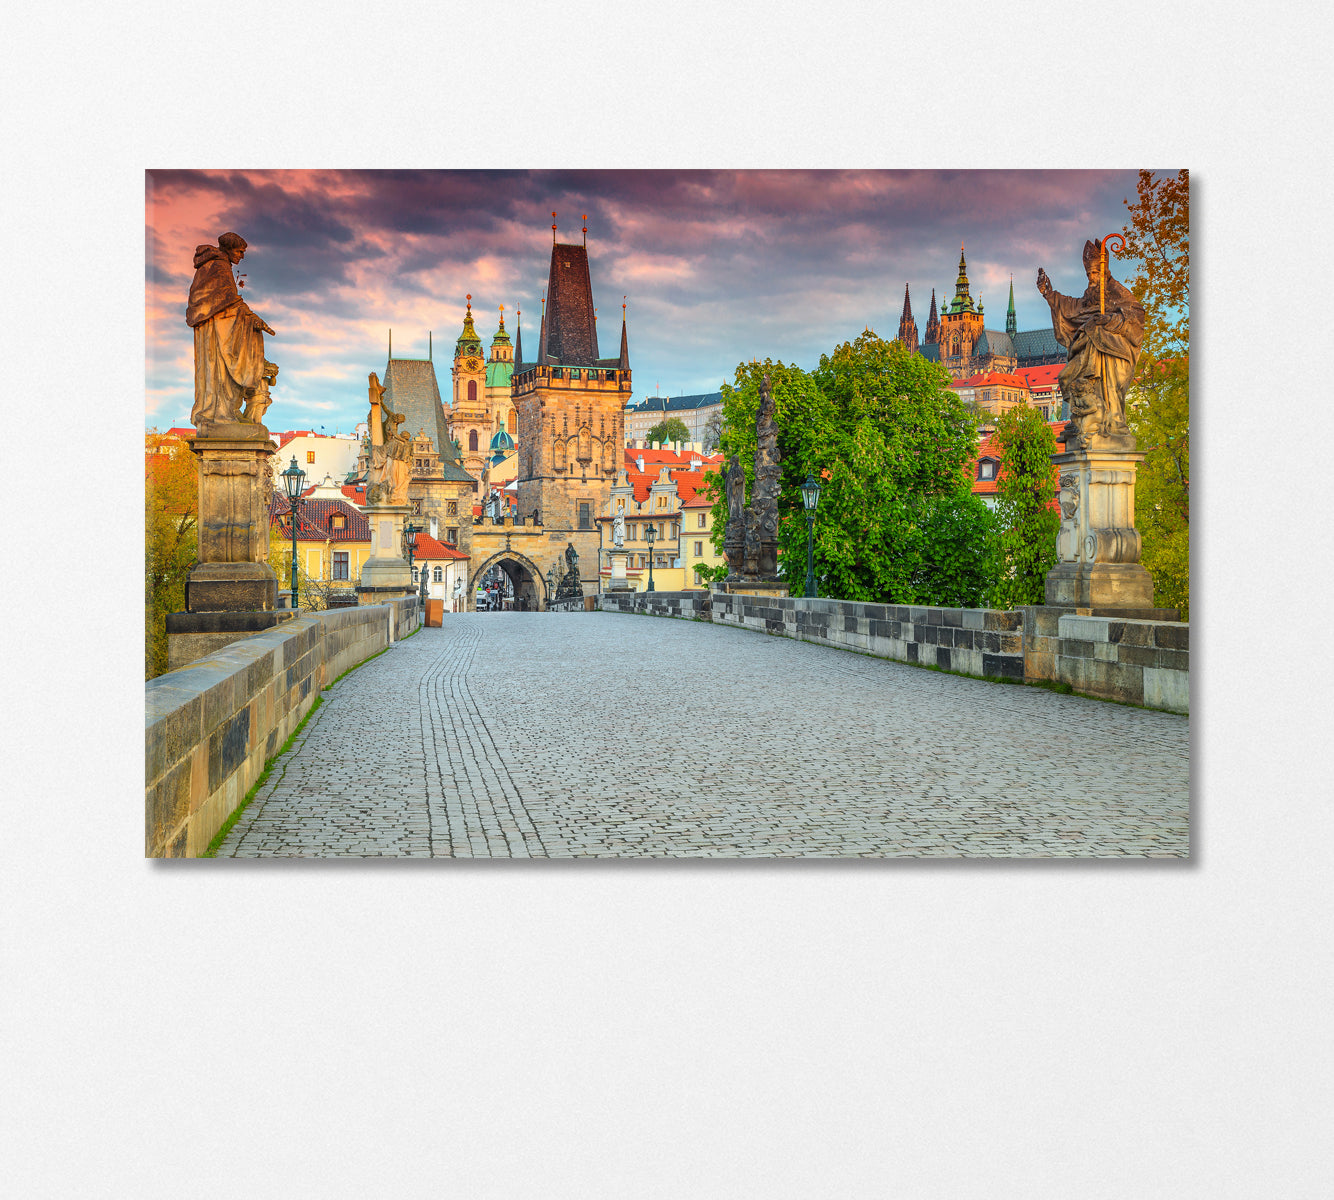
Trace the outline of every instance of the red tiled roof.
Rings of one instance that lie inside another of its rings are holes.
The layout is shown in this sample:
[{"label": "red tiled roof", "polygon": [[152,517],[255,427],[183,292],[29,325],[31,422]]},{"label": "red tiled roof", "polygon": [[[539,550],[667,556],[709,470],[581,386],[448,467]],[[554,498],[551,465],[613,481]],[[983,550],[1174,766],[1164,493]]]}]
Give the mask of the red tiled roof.
[{"label": "red tiled roof", "polygon": [[172,427],[166,431],[163,436],[174,437],[181,439],[192,438],[196,436],[196,430],[192,427]]},{"label": "red tiled roof", "polygon": [[950,386],[955,388],[966,387],[991,386],[1008,386],[1020,388],[1025,388],[1029,386],[1026,380],[1017,374],[1009,374],[996,371],[992,371],[974,375],[962,380],[953,381]]},{"label": "red tiled roof", "polygon": [[[997,489],[997,477],[987,480],[977,479],[978,462],[985,457],[996,461],[998,475],[1001,458],[1001,450],[993,432],[987,435],[979,445],[975,454],[972,470],[973,480],[972,489],[973,494],[983,496],[996,494]],[[1060,435],[1066,424],[1064,421],[1048,422],[1059,447],[1064,444]],[[1048,504],[1048,508],[1059,507],[1054,499]]]},{"label": "red tiled roof", "polygon": [[[370,527],[366,516],[354,506],[342,500],[322,499],[310,499],[302,502],[298,511],[297,541],[368,542],[370,538]],[[270,523],[277,523],[288,515],[290,505],[285,495],[275,493],[270,511]],[[346,526],[340,529],[330,528],[330,519],[335,513],[346,517]],[[284,525],[284,533],[290,537],[290,530]]]},{"label": "red tiled roof", "polygon": [[366,501],[365,490],[367,485],[363,482],[356,484],[342,484],[341,490],[349,502],[359,507],[365,505]]},{"label": "red tiled roof", "polygon": [[420,560],[466,560],[470,557],[455,548],[441,542],[425,533],[417,533],[414,540],[414,553],[416,558]]},{"label": "red tiled roof", "polygon": [[1057,363],[1025,368],[1016,370],[1015,374],[1023,379],[1030,390],[1046,390],[1057,386],[1057,378],[1066,364]]}]

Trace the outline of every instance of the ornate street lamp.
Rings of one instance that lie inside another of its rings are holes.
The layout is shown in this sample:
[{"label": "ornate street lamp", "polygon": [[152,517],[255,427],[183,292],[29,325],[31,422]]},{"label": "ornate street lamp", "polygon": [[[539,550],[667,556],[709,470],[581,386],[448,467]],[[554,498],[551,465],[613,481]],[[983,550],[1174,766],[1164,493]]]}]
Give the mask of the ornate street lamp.
[{"label": "ornate street lamp", "polygon": [[415,547],[415,538],[416,534],[422,531],[423,527],[416,526],[409,521],[404,527],[404,535],[406,542],[409,569],[411,569],[414,561]]},{"label": "ornate street lamp", "polygon": [[804,596],[815,597],[816,589],[813,568],[813,524],[821,490],[819,482],[810,473],[801,488],[808,528],[808,560]]},{"label": "ornate street lamp", "polygon": [[656,522],[648,522],[645,529],[645,538],[649,548],[649,579],[647,591],[654,591],[655,587],[653,579],[653,546],[657,536],[656,529]]},{"label": "ornate street lamp", "polygon": [[298,579],[296,537],[298,506],[302,493],[306,473],[298,467],[295,457],[293,455],[289,468],[281,473],[286,494],[289,500],[289,518],[292,536],[291,591],[291,606],[293,610],[298,609]]}]

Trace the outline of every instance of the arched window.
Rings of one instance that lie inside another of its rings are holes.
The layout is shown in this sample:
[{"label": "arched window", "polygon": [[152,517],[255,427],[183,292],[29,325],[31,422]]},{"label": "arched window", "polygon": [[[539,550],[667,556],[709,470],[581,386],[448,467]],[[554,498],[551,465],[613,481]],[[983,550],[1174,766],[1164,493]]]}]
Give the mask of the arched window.
[{"label": "arched window", "polygon": [[513,409],[508,412],[507,426],[507,430],[510,435],[516,434],[516,413]]},{"label": "arched window", "polygon": [[443,568],[437,565],[434,569],[433,576],[433,581],[437,583],[443,582]]},{"label": "arched window", "polygon": [[477,390],[476,380],[468,380],[467,399],[470,404],[476,402]]},{"label": "arched window", "polygon": [[476,430],[474,430],[469,432],[468,447],[470,451],[478,451],[478,436]]}]

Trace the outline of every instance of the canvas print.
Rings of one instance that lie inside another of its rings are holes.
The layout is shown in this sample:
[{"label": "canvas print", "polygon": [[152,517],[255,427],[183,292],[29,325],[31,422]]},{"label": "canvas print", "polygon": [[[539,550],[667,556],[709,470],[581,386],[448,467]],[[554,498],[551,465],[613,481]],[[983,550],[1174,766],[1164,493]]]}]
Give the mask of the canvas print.
[{"label": "canvas print", "polygon": [[1189,854],[1189,174],[1184,168],[1098,171],[350,171],[150,170],[146,173],[145,668],[145,855],[156,858],[1188,858]]}]

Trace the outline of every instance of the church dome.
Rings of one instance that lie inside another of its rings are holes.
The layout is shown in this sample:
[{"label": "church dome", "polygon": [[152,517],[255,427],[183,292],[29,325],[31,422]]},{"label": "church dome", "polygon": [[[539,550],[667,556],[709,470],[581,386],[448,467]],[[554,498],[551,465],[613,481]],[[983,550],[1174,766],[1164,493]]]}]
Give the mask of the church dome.
[{"label": "church dome", "polygon": [[490,449],[493,453],[503,453],[515,449],[515,441],[502,426],[491,440]]}]

